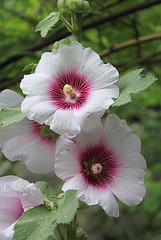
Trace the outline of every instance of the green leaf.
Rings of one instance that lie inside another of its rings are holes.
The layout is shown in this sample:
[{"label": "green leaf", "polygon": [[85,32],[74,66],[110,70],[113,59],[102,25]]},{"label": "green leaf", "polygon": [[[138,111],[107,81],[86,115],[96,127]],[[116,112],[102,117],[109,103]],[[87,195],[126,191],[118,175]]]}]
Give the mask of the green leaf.
[{"label": "green leaf", "polygon": [[31,63],[27,65],[23,68],[22,72],[23,71],[24,71],[27,72],[25,71],[32,73],[34,73],[35,69],[37,66],[37,64]]},{"label": "green leaf", "polygon": [[60,189],[55,189],[50,185],[46,182],[44,181],[37,181],[35,184],[41,191],[46,197],[48,199],[51,201],[52,201],[54,197],[58,196],[58,194],[59,194],[63,191]]},{"label": "green leaf", "polygon": [[53,12],[51,13],[47,16],[47,17],[40,21],[36,27],[35,31],[37,31],[35,32],[39,31],[41,32],[41,36],[44,37],[47,35],[48,31],[58,23],[59,19],[59,12]]},{"label": "green leaf", "polygon": [[2,128],[7,126],[16,122],[18,122],[24,119],[25,117],[26,116],[22,114],[21,109],[21,103],[19,103],[19,104],[13,107],[9,108],[5,108],[1,110],[0,111],[0,126],[2,126]]},{"label": "green leaf", "polygon": [[120,78],[116,84],[119,87],[120,93],[119,97],[112,106],[120,106],[132,101],[131,98],[131,94],[134,94],[139,92],[140,91],[144,90],[157,80],[157,79],[152,76],[153,75],[147,74],[146,76],[142,74],[141,73],[143,69],[139,69],[132,71],[129,73]]},{"label": "green leaf", "polygon": [[56,226],[56,222],[53,223],[53,218],[55,213],[53,211],[49,211],[45,205],[40,205],[42,206],[37,206],[23,213],[23,214],[17,222],[14,227],[15,234],[14,232],[13,240],[45,240],[50,236],[54,236],[54,230]]},{"label": "green leaf", "polygon": [[52,236],[54,237],[54,231],[58,224],[69,224],[73,219],[76,213],[77,209],[79,205],[77,198],[76,200],[77,191],[73,190],[68,190],[67,192],[63,193],[60,197],[54,198],[54,203],[55,207],[52,211],[48,209],[45,205],[37,206],[23,213],[23,214],[19,219],[15,225],[14,228],[15,232],[14,235],[13,240],[45,240]]},{"label": "green leaf", "polygon": [[64,195],[63,194],[61,198],[54,198],[53,200],[56,205],[57,210],[55,216],[54,214],[55,221],[59,224],[67,224],[71,222],[74,217],[76,213],[77,209],[79,206],[78,200],[76,199],[77,193],[77,191],[75,190],[67,190]]}]

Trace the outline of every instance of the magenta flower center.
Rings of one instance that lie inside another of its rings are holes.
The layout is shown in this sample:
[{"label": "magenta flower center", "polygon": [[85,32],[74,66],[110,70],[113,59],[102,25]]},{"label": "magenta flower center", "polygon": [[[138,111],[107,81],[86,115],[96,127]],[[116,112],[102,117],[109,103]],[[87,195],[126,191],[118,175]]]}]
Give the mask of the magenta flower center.
[{"label": "magenta flower center", "polygon": [[59,135],[54,132],[51,130],[50,130],[49,126],[47,126],[44,124],[42,124],[42,125],[34,121],[31,121],[31,135],[32,135],[37,138],[40,140],[38,141],[45,142],[51,144],[55,144],[56,141]]},{"label": "magenta flower center", "polygon": [[85,179],[86,183],[92,185],[96,187],[103,187],[107,186],[112,183],[113,180],[117,174],[118,166],[119,164],[112,151],[107,148],[108,147],[100,143],[98,145],[92,146],[87,147],[85,151],[81,152],[79,158],[81,169],[81,173]]},{"label": "magenta flower center", "polygon": [[91,87],[89,82],[85,76],[82,76],[74,70],[67,73],[64,73],[60,75],[51,83],[49,92],[49,96],[52,101],[52,103],[60,108],[65,109],[71,109],[75,108],[76,109],[81,107],[86,103],[89,96]]}]

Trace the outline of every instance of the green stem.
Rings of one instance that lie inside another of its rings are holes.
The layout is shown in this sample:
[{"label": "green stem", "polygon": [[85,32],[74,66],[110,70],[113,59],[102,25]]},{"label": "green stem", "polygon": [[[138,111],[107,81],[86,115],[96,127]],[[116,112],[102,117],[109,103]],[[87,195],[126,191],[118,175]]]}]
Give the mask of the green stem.
[{"label": "green stem", "polygon": [[57,227],[57,230],[59,234],[61,240],[64,240],[64,238],[60,229],[58,225]]},{"label": "green stem", "polygon": [[77,218],[75,214],[75,216],[73,220],[70,224],[71,225],[67,225],[67,240],[76,240],[76,230],[78,226],[76,218]]},{"label": "green stem", "polygon": [[71,228],[73,227],[69,226],[67,228],[67,240],[75,240],[76,238],[76,228]]},{"label": "green stem", "polygon": [[73,33],[73,30],[71,24],[67,21],[65,19],[62,15],[61,18],[61,19],[67,28],[68,30],[69,31]]},{"label": "green stem", "polygon": [[73,31],[72,33],[74,37],[74,39],[78,41],[79,42],[81,42],[81,29],[82,31],[81,27],[82,19],[82,15],[77,13],[77,14],[73,12],[71,14],[71,20]]}]

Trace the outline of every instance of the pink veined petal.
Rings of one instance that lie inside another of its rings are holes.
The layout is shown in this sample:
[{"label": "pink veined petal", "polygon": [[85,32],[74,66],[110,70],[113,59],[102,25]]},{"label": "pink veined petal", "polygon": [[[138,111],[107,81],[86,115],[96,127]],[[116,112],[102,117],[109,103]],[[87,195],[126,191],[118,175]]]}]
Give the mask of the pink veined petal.
[{"label": "pink veined petal", "polygon": [[49,142],[44,142],[35,137],[30,136],[30,134],[26,134],[18,136],[12,138],[5,143],[3,147],[3,152],[6,157],[11,161],[17,161],[15,160],[24,161],[29,171],[36,173],[46,173],[51,171],[54,169],[55,151],[55,144],[47,143]]},{"label": "pink veined petal", "polygon": [[136,134],[132,133],[130,128],[129,128],[124,120],[120,120],[115,114],[110,114],[106,119],[104,126],[103,135],[103,137],[106,142],[107,146],[108,146],[113,149],[113,152],[114,150],[116,156],[117,156],[128,153],[129,152],[140,152],[141,148],[141,143],[139,138]]},{"label": "pink veined petal", "polygon": [[43,197],[41,191],[33,184],[29,183],[29,182],[18,177],[12,176],[6,176],[0,178],[0,190],[1,188],[0,195],[0,238],[2,239],[11,240],[13,236],[13,228],[17,220],[21,217],[22,213],[28,209],[33,207],[44,203],[43,201]]},{"label": "pink veined petal", "polygon": [[18,104],[23,101],[24,98],[22,96],[15,92],[9,89],[7,89],[1,92],[0,93],[0,109],[11,107],[12,107]]},{"label": "pink veined petal", "polygon": [[[66,150],[66,151],[58,153],[57,156],[59,160],[55,162],[55,172],[59,178],[60,178],[64,181],[68,179],[67,178],[73,177],[75,175],[79,173],[80,167],[79,163],[75,158],[70,152]],[[65,161],[62,160],[66,159],[65,160]]]},{"label": "pink veined petal", "polygon": [[118,159],[122,163],[119,168],[118,171],[118,175],[113,179],[115,180],[111,183],[109,187],[113,194],[118,198],[125,204],[130,206],[139,204],[142,200],[146,192],[144,182],[144,178],[146,167],[145,159],[143,157],[140,153],[133,152],[125,155],[119,156]]},{"label": "pink veined petal", "polygon": [[27,133],[30,132],[31,127],[29,126],[31,126],[31,122],[26,118],[21,121],[17,123],[14,123],[4,128],[1,128],[0,126],[0,147],[3,148],[3,144],[10,139],[16,136],[22,135]]},{"label": "pink veined petal", "polygon": [[[79,133],[81,129],[76,120],[72,110],[67,110],[59,109],[55,111],[54,116],[50,124],[50,128],[55,132],[59,134],[63,134],[65,132],[71,132],[77,134]],[[48,122],[45,123],[48,124]]]},{"label": "pink veined petal", "polygon": [[0,231],[1,231],[7,228],[16,221],[17,221],[20,216],[21,216],[23,211],[21,203],[19,198],[17,197],[10,197],[3,195],[5,196],[0,196],[1,207],[0,210]]},{"label": "pink veined petal", "polygon": [[25,75],[21,82],[20,87],[23,88],[23,91],[25,95],[37,95],[41,96],[46,94],[51,81],[52,81],[52,78],[48,75],[44,73],[35,73],[37,74],[33,74]]}]

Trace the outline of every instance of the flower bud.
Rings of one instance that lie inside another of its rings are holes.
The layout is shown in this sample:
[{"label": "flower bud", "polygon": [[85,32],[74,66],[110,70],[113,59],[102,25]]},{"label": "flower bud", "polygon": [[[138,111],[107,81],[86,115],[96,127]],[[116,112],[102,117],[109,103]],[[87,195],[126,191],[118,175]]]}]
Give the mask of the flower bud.
[{"label": "flower bud", "polygon": [[69,38],[66,38],[59,41],[56,41],[53,46],[52,52],[53,52],[58,49],[60,48],[58,47],[62,44],[64,44],[69,45],[70,43],[70,42]]},{"label": "flower bud", "polygon": [[72,11],[79,13],[85,13],[89,11],[91,7],[90,8],[90,3],[88,1],[84,0],[58,0],[57,5],[59,9],[69,10]]}]

